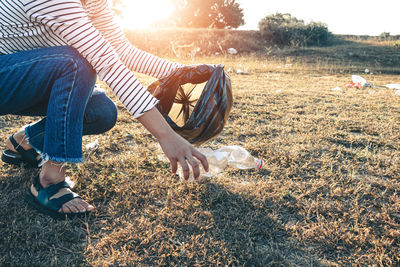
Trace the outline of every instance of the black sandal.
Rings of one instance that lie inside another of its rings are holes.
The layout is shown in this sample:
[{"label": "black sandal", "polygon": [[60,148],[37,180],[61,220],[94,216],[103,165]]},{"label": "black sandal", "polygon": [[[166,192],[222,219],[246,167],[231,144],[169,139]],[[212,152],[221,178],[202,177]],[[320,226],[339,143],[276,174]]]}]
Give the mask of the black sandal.
[{"label": "black sandal", "polygon": [[33,149],[26,150],[21,147],[16,141],[12,134],[9,138],[14,148],[17,152],[12,151],[8,149],[4,151],[3,152],[1,158],[3,162],[10,164],[17,165],[21,165],[23,164],[28,166],[32,168],[39,168],[41,161],[41,159],[37,160],[36,158],[37,158],[39,154]]},{"label": "black sandal", "polygon": [[26,200],[28,204],[42,213],[50,216],[55,219],[59,219],[64,220],[69,218],[83,217],[89,215],[90,211],[75,213],[64,213],[59,211],[64,204],[72,200],[77,198],[81,198],[80,196],[72,193],[68,193],[58,198],[49,199],[53,196],[58,193],[60,189],[65,188],[71,189],[67,182],[64,181],[57,184],[52,185],[46,188],[43,188],[39,180],[39,175],[33,178],[33,184],[38,193],[37,198],[33,195],[30,189],[26,190],[25,200]]}]

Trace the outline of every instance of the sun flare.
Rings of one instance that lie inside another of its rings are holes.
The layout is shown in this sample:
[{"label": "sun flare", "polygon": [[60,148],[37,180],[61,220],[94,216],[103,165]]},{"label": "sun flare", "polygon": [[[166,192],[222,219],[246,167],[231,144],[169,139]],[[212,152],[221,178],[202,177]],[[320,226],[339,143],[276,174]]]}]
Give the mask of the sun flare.
[{"label": "sun flare", "polygon": [[124,8],[121,13],[121,23],[124,28],[137,29],[142,29],[150,27],[154,23],[162,19],[168,18],[171,14],[173,10],[173,6],[169,1],[165,0],[148,0],[144,1],[130,0],[123,0]]}]

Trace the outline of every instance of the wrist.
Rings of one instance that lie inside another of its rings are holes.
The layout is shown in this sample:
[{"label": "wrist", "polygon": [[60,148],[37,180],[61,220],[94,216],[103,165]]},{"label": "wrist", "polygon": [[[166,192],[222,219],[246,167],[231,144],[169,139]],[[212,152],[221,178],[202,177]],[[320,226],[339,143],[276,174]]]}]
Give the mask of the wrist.
[{"label": "wrist", "polygon": [[159,142],[161,142],[166,139],[170,138],[176,134],[166,121],[164,117],[160,114],[158,110],[155,107],[148,111],[140,117],[138,119],[146,129],[150,131],[153,136],[156,137]]}]

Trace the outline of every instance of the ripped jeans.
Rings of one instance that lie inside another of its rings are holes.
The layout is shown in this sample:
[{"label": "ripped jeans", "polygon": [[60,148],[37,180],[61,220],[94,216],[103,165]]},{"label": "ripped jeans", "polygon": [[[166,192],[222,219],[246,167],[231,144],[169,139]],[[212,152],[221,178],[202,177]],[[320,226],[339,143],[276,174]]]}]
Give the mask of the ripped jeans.
[{"label": "ripped jeans", "polygon": [[59,162],[69,162],[76,163],[82,161],[82,135],[99,134],[107,131],[115,125],[117,117],[117,109],[114,103],[102,92],[93,90],[97,76],[90,64],[74,49],[68,46],[60,46],[56,47],[43,48],[6,55],[0,55],[0,115],[12,114],[27,116],[46,116],[35,123],[31,124],[25,128],[25,133],[30,145],[41,154],[43,159]]}]

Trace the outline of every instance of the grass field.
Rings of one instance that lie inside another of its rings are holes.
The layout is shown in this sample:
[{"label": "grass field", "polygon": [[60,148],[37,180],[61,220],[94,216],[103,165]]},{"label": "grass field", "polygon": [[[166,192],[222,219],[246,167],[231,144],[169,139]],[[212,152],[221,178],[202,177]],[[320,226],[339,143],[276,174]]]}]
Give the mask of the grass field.
[{"label": "grass field", "polygon": [[[105,135],[84,137],[84,145],[98,139],[100,146],[93,154],[85,153],[87,160],[82,164],[69,166],[68,174],[77,184],[76,191],[98,208],[89,219],[63,222],[55,221],[29,209],[22,199],[24,192],[35,172],[28,169],[16,168],[0,163],[0,265],[22,266],[302,266],[400,266],[400,96],[396,96],[394,91],[380,87],[389,83],[400,83],[400,51],[389,44],[353,42],[325,48],[267,49],[262,54],[195,58],[195,63],[222,63],[232,70],[231,75],[234,93],[234,107],[222,135],[205,145],[215,148],[233,144],[241,145],[254,155],[265,160],[265,167],[262,171],[228,169],[220,176],[199,184],[180,182],[178,177],[171,174],[168,165],[158,160],[155,139],[137,122],[133,121],[117,100],[120,111],[118,125]],[[21,126],[34,120],[15,116],[0,117],[0,139],[4,140]],[[364,89],[345,88],[353,73],[361,75],[377,87]],[[247,75],[235,74],[238,69],[245,71]],[[139,76],[146,85],[151,79]],[[363,74],[367,67],[373,74]],[[343,91],[332,91],[338,85]]]}]

